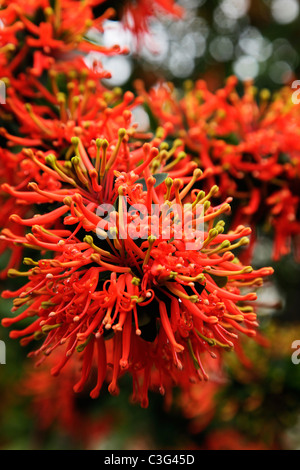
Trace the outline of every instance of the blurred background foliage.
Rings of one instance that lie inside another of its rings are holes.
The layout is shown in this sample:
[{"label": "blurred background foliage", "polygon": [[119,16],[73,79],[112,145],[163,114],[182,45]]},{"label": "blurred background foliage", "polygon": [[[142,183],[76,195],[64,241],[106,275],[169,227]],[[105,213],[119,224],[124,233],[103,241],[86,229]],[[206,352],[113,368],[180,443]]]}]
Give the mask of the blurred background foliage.
[{"label": "blurred background foliage", "polygon": [[[107,84],[120,85],[129,84],[136,78],[142,78],[148,86],[156,82],[159,77],[172,81],[180,87],[185,79],[205,78],[209,83],[211,88],[216,88],[224,83],[224,78],[235,73],[240,80],[255,79],[256,87],[275,89],[299,75],[299,17],[300,5],[298,0],[181,0],[176,2],[185,9],[185,14],[181,20],[177,21],[162,14],[161,19],[153,18],[150,23],[149,34],[145,35],[142,41],[137,41],[119,20],[109,21],[103,39],[105,45],[114,45],[117,39],[121,45],[130,45],[131,53],[126,57],[108,57],[104,66],[114,74]],[[116,1],[109,4],[123,3]],[[91,35],[97,34],[91,30]]]},{"label": "blurred background foliage", "polygon": [[[61,378],[51,379],[46,375],[37,380],[30,360],[26,358],[27,350],[8,337],[8,330],[1,328],[0,337],[7,344],[6,365],[0,365],[1,382],[0,395],[0,448],[5,449],[256,449],[300,449],[300,367],[291,362],[292,342],[300,337],[299,307],[300,265],[294,262],[292,255],[284,257],[280,262],[272,263],[270,241],[260,237],[255,252],[254,266],[272,265],[275,269],[274,281],[261,292],[259,317],[263,334],[270,340],[270,347],[264,347],[251,340],[245,340],[245,348],[253,367],[245,367],[232,353],[225,356],[225,378],[222,382],[215,380],[195,386],[186,394],[175,391],[173,397],[163,397],[152,392],[148,409],[142,409],[128,400],[131,388],[130,379],[124,377],[119,397],[111,397],[106,391],[94,402],[84,392],[77,396],[73,395]],[[300,3],[296,0],[181,0],[179,4],[185,8],[185,17],[178,21],[164,17],[151,20],[150,33],[137,43],[119,20],[109,21],[102,41],[107,45],[116,44],[129,45],[132,51],[128,56],[104,58],[104,66],[112,72],[112,79],[105,82],[107,86],[121,86],[125,89],[132,89],[135,78],[142,78],[148,87],[161,79],[173,81],[178,88],[182,87],[185,79],[207,79],[210,89],[223,85],[225,77],[234,73],[240,80],[253,79],[257,87],[275,90],[299,77],[300,23]],[[10,302],[0,299],[0,316],[6,316],[10,309]],[[1,283],[1,289],[17,288],[15,280],[8,280]],[[87,61],[93,61],[93,54],[88,54]],[[119,2],[107,2],[118,8]],[[95,30],[89,33],[95,40]]]}]

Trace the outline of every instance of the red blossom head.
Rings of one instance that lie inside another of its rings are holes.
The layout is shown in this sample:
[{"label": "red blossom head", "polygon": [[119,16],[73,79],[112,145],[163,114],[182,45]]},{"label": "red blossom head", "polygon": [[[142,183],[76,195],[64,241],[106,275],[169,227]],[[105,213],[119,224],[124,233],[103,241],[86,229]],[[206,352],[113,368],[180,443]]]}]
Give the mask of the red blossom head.
[{"label": "red blossom head", "polygon": [[[227,201],[213,208],[209,199],[219,190],[215,186],[207,193],[195,189],[187,199],[193,185],[203,177],[201,170],[195,170],[192,178],[186,186],[179,178],[168,177],[161,180],[150,174],[151,162],[159,157],[160,150],[147,144],[142,147],[144,162],[131,171],[116,171],[120,158],[130,169],[130,158],[126,160],[126,130],[120,130],[117,144],[113,147],[103,141],[94,143],[88,152],[77,138],[73,141],[75,156],[63,162],[51,154],[25,152],[42,173],[59,182],[59,189],[42,189],[34,182],[29,183],[29,191],[22,193],[7,187],[13,196],[42,205],[54,203],[57,208],[25,220],[16,215],[11,217],[14,222],[32,228],[25,237],[13,237],[15,243],[36,248],[41,252],[41,258],[36,260],[25,258],[24,262],[31,267],[28,272],[9,271],[10,276],[28,276],[28,283],[16,292],[4,291],[3,297],[14,297],[13,312],[24,306],[24,311],[15,317],[3,319],[2,324],[7,327],[28,317],[35,316],[35,320],[23,330],[14,330],[9,334],[13,338],[20,338],[24,345],[35,339],[44,340],[42,346],[31,355],[41,356],[42,363],[55,349],[61,351],[61,359],[51,372],[56,376],[75,353],[82,356],[82,376],[73,389],[80,392],[88,379],[95,355],[97,359],[98,379],[90,395],[94,398],[98,396],[111,366],[109,390],[112,394],[118,393],[118,378],[127,371],[133,376],[134,398],[147,407],[147,392],[152,383],[151,376],[154,367],[160,375],[160,391],[173,379],[198,381],[209,378],[203,364],[207,355],[217,358],[220,351],[234,349],[239,342],[239,333],[254,336],[257,325],[255,312],[251,304],[257,299],[253,289],[262,285],[262,278],[272,273],[272,268],[263,268],[257,271],[241,264],[231,251],[248,243],[250,229],[240,226],[229,234],[224,234],[224,222],[218,218],[231,210]],[[112,205],[111,219],[98,209],[103,203]],[[142,204],[149,212],[145,217],[139,217],[134,204]],[[178,238],[178,223],[184,219],[188,221]],[[156,234],[149,233],[152,219],[156,224]],[[153,204],[160,206],[156,214],[149,213]],[[135,230],[143,237],[133,238],[129,232]],[[1,238],[8,241],[12,236],[6,232]],[[201,218],[203,231],[196,229]],[[43,252],[48,252],[51,257],[43,257]]]}]

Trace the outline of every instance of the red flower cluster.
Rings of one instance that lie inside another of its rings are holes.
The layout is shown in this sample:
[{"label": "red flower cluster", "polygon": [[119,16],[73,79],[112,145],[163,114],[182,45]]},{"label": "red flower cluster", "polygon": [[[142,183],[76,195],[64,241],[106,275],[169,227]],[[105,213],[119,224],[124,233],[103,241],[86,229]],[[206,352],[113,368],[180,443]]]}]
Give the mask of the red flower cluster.
[{"label": "red flower cluster", "polygon": [[[22,344],[44,337],[44,343],[33,355],[43,354],[41,362],[55,349],[65,344],[65,350],[52,372],[56,375],[76,351],[83,356],[82,377],[75,387],[75,391],[80,391],[88,379],[94,358],[94,350],[97,349],[98,380],[90,395],[94,398],[98,396],[107,374],[108,363],[113,367],[109,391],[117,394],[119,376],[129,369],[133,377],[135,398],[147,407],[152,368],[160,373],[160,390],[164,389],[165,381],[177,375],[195,380],[207,378],[202,362],[206,354],[215,354],[211,349],[232,349],[239,338],[234,330],[253,336],[257,325],[255,313],[250,305],[257,296],[250,290],[261,285],[262,278],[272,273],[272,268],[264,268],[257,271],[240,263],[231,250],[248,243],[250,229],[240,226],[228,235],[224,235],[224,223],[216,218],[231,209],[227,202],[213,208],[209,200],[218,189],[214,186],[207,195],[199,190],[192,193],[190,219],[191,226],[195,226],[199,217],[197,209],[201,206],[205,233],[195,249],[186,249],[190,234],[184,230],[180,239],[176,238],[178,218],[183,218],[185,209],[183,202],[193,186],[202,176],[202,172],[196,169],[190,183],[185,187],[180,179],[168,176],[162,184],[151,173],[154,160],[161,160],[166,151],[145,144],[142,148],[144,162],[129,172],[114,170],[121,167],[118,161],[130,163],[125,130],[120,129],[118,143],[111,147],[107,141],[97,140],[87,152],[77,136],[73,140],[75,156],[68,160],[58,160],[53,154],[39,152],[23,151],[48,181],[48,189],[41,189],[35,181],[29,184],[29,191],[21,192],[5,186],[11,195],[30,203],[57,205],[55,209],[25,220],[16,215],[10,216],[14,222],[31,228],[31,232],[22,237],[4,231],[2,239],[53,254],[36,261],[25,258],[25,264],[34,266],[27,272],[9,271],[10,276],[28,276],[29,282],[16,292],[4,291],[2,296],[15,298],[13,311],[26,307],[17,317],[4,319],[1,324],[8,326],[32,316],[38,317],[23,330],[13,330],[9,336],[22,339]],[[130,208],[142,203],[149,211],[152,204],[163,204],[158,214],[139,219],[134,212],[125,211],[124,197]],[[123,233],[129,233],[128,227],[133,222],[142,239],[148,236],[150,217],[158,223],[158,233],[139,243],[130,236],[124,238]],[[97,212],[98,205],[106,203],[114,204],[115,225]],[[166,219],[170,225],[170,234],[166,240]]]},{"label": "red flower cluster", "polygon": [[[207,188],[217,183],[220,190],[218,197],[234,196],[233,208],[233,227],[239,224],[250,224],[255,235],[257,226],[262,225],[265,230],[274,231],[274,259],[277,260],[291,251],[294,241],[296,256],[299,251],[299,236],[300,232],[299,213],[300,208],[299,203],[300,153],[299,136],[300,108],[292,103],[292,94],[290,89],[286,88],[271,96],[267,90],[262,90],[258,98],[256,90],[251,82],[245,83],[244,93],[240,96],[237,91],[237,77],[229,77],[224,88],[213,93],[208,90],[206,82],[200,80],[195,83],[187,82],[184,98],[177,97],[176,91],[171,84],[163,84],[146,92],[142,82],[136,81],[137,92],[144,97],[160,124],[171,123],[174,127],[174,136],[180,136],[184,142],[187,152],[194,155],[194,159],[202,170],[210,171],[212,175],[207,180]],[[255,238],[253,236],[251,245],[253,250]]]},{"label": "red flower cluster", "polygon": [[[84,68],[83,58],[85,53],[92,51],[97,51],[106,55],[122,53],[128,53],[127,49],[121,49],[118,45],[108,48],[92,43],[86,39],[86,35],[90,28],[96,28],[102,31],[104,21],[115,14],[114,10],[110,8],[99,18],[93,18],[93,7],[104,0],[87,0],[80,2],[73,0],[55,0],[53,8],[51,0],[43,0],[27,2],[23,0],[9,1],[4,0],[1,5],[0,18],[3,25],[0,32],[1,59],[0,64],[1,76],[9,78],[14,88],[20,92],[26,83],[26,72],[40,78],[44,72],[62,66],[66,72],[69,63],[76,61],[79,68]],[[99,76],[108,76],[104,70]]]}]

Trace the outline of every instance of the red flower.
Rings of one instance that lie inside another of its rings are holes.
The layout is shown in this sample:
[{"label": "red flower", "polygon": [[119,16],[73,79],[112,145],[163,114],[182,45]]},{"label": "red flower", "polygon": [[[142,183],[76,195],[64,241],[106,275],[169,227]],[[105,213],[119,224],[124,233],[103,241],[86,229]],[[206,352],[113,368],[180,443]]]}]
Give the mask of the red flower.
[{"label": "red flower", "polygon": [[[129,156],[126,144],[126,130],[120,130],[117,144],[111,147],[107,141],[96,141],[87,152],[78,137],[72,140],[76,155],[70,160],[60,160],[49,154],[25,152],[41,173],[57,182],[58,189],[41,189],[35,182],[30,183],[28,192],[19,192],[7,187],[11,194],[24,201],[39,204],[55,203],[56,209],[23,221],[17,214],[11,217],[14,222],[31,228],[31,232],[22,237],[13,237],[14,243],[30,246],[53,255],[36,261],[25,258],[25,264],[34,266],[27,272],[9,271],[10,275],[28,276],[29,282],[16,292],[4,291],[3,297],[15,297],[13,311],[27,305],[24,311],[15,317],[3,319],[2,324],[6,327],[26,318],[36,316],[35,320],[24,329],[11,331],[10,336],[21,340],[24,345],[35,339],[44,339],[42,346],[31,355],[37,356],[42,353],[42,361],[58,347],[61,351],[61,360],[51,371],[56,376],[76,351],[82,356],[82,375],[74,390],[81,391],[88,378],[96,353],[98,368],[98,379],[90,396],[97,397],[107,376],[107,366],[113,365],[109,388],[110,393],[118,393],[118,378],[127,370],[132,374],[134,385],[134,397],[147,407],[147,394],[151,381],[151,371],[155,368],[160,373],[161,388],[178,374],[188,380],[208,379],[203,363],[207,354],[214,356],[213,350],[231,349],[238,345],[238,332],[253,336],[257,325],[255,313],[250,305],[256,298],[255,293],[247,291],[262,284],[262,277],[272,274],[272,268],[264,268],[257,271],[240,263],[230,250],[248,243],[249,230],[241,225],[228,235],[224,234],[224,223],[217,218],[231,209],[227,202],[213,208],[208,200],[219,190],[214,186],[208,194],[198,190],[192,192],[189,219],[190,226],[197,226],[200,208],[205,228],[202,241],[196,231],[197,247],[189,249],[186,244],[191,241],[191,233],[185,228],[178,239],[178,221],[185,213],[183,202],[193,186],[203,175],[197,169],[186,187],[180,179],[167,177],[165,182],[159,182],[150,172],[154,162],[163,152],[146,144]],[[126,210],[126,205],[132,208],[137,202],[150,210],[151,204],[163,204],[158,213],[138,220],[135,211]],[[96,208],[104,202],[114,205],[114,218],[108,220]],[[140,161],[143,154],[143,162],[136,169],[128,172],[115,170],[120,159],[130,168],[132,161]],[[146,240],[139,244],[129,233],[133,226]],[[159,224],[157,234],[148,236],[151,217]],[[11,239],[10,233],[0,237],[6,241]]]}]

